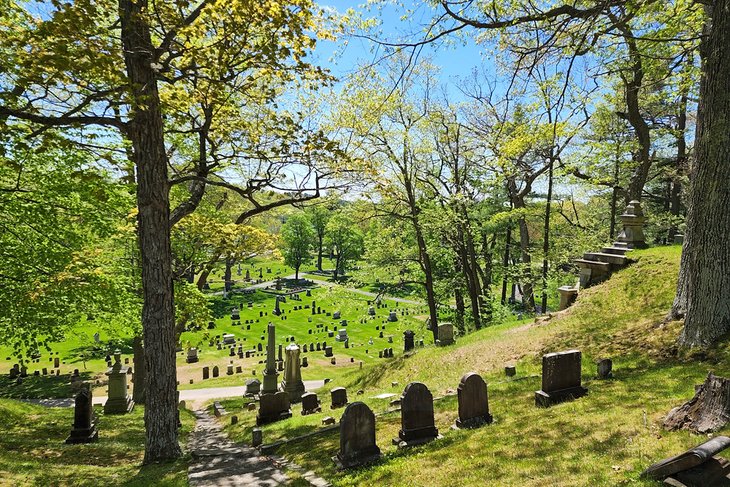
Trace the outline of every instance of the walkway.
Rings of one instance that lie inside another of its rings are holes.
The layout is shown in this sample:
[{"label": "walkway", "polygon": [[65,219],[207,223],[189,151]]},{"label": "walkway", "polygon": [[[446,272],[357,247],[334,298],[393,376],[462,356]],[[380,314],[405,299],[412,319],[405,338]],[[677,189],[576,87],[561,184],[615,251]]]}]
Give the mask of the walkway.
[{"label": "walkway", "polygon": [[204,410],[195,410],[197,421],[189,442],[189,448],[192,458],[188,473],[189,485],[195,487],[203,487],[272,486],[285,485],[289,479],[269,458],[263,457],[253,448],[234,444],[222,431],[217,421]]}]

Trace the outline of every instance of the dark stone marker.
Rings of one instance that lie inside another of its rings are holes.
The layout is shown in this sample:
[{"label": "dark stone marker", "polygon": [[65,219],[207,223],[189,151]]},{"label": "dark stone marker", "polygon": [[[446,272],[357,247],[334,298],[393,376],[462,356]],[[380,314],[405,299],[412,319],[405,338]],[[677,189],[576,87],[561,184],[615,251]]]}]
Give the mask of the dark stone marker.
[{"label": "dark stone marker", "polygon": [[330,346],[325,348],[325,357],[333,357],[333,348]]},{"label": "dark stone marker", "polygon": [[542,389],[535,392],[535,404],[540,407],[547,407],[568,400],[581,397],[587,394],[587,390],[581,384],[581,352],[576,349],[562,352],[547,354],[543,356],[542,365]]},{"label": "dark stone marker", "polygon": [[203,367],[202,371],[203,373],[203,380],[205,380],[209,379],[210,374],[210,370],[209,367],[205,366],[207,367]]},{"label": "dark stone marker", "polygon": [[721,486],[728,485],[728,465],[726,460],[713,456],[730,447],[730,439],[726,436],[717,436],[702,444],[681,454],[661,461],[650,466],[641,474],[641,478],[647,478],[661,481],[670,477],[676,477],[675,483],[664,482],[670,485],[701,486]]},{"label": "dark stone marker", "polygon": [[392,441],[400,447],[408,447],[430,442],[439,436],[434,419],[433,396],[425,384],[418,382],[412,382],[407,385],[401,398],[401,418],[402,426],[397,439]]},{"label": "dark stone marker", "polygon": [[458,407],[459,417],[456,421],[456,428],[469,428],[478,427],[484,424],[492,424],[493,418],[489,411],[487,385],[480,375],[474,372],[471,372],[464,375],[461,380],[457,389],[458,399]]},{"label": "dark stone marker", "polygon": [[89,443],[98,441],[98,432],[96,428],[93,407],[92,394],[88,386],[83,386],[75,398],[74,417],[73,427],[69,436],[65,441],[68,444]]},{"label": "dark stone marker", "polygon": [[321,412],[320,402],[316,394],[312,392],[307,392],[301,396],[302,408],[302,415],[306,415]]},{"label": "dark stone marker", "polygon": [[507,365],[509,366],[505,366],[505,375],[509,377],[512,377],[516,375],[516,367],[511,365]]},{"label": "dark stone marker", "polygon": [[347,406],[340,421],[340,445],[339,452],[332,459],[340,469],[357,467],[377,461],[382,454],[376,443],[375,426],[375,416],[368,406],[361,402],[356,402]]},{"label": "dark stone marker", "polygon": [[608,379],[612,378],[612,360],[608,359],[600,359],[597,363],[597,373],[599,379]]},{"label": "dark stone marker", "polygon": [[275,393],[263,394],[260,397],[260,402],[259,409],[256,421],[257,426],[289,418],[292,416],[290,405],[289,395],[286,392],[280,391]]},{"label": "dark stone marker", "polygon": [[331,389],[331,408],[333,409],[337,408],[342,407],[348,404],[347,393],[345,387],[339,387]]},{"label": "dark stone marker", "polygon": [[219,377],[219,370],[218,366],[214,366],[212,370],[212,377],[215,378]]},{"label": "dark stone marker", "polygon": [[407,352],[414,349],[415,348],[414,344],[414,340],[415,334],[412,330],[406,330],[404,333],[404,351]]}]

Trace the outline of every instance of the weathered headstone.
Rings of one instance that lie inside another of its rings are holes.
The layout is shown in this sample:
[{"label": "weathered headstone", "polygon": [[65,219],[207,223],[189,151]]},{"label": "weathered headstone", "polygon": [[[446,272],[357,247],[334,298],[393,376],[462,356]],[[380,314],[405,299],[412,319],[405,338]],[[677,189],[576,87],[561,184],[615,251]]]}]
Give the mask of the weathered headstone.
[{"label": "weathered headstone", "polygon": [[332,357],[333,355],[333,349],[330,345],[329,347],[325,347],[324,352],[325,350],[325,357]]},{"label": "weathered headstone", "polygon": [[414,349],[414,341],[415,333],[411,330],[406,330],[404,333],[404,351],[406,352],[410,351]]},{"label": "weathered headstone", "polygon": [[98,432],[96,427],[93,409],[93,403],[92,392],[88,386],[83,386],[75,397],[74,418],[73,427],[68,438],[64,441],[68,444],[89,443],[98,441]]},{"label": "weathered headstone", "polygon": [[331,408],[333,409],[345,406],[348,402],[347,393],[346,389],[343,387],[336,387],[331,390]]},{"label": "weathered headstone", "polygon": [[444,323],[437,326],[438,332],[438,336],[437,345],[442,346],[450,345],[454,343],[454,326],[450,323]]},{"label": "weathered headstone", "polygon": [[212,370],[212,377],[215,378],[219,377],[219,368],[218,366],[214,366]]},{"label": "weathered headstone", "polygon": [[127,393],[127,374],[129,367],[122,365],[120,351],[116,350],[114,355],[115,361],[112,367],[105,373],[108,377],[108,398],[104,406],[104,414],[125,414],[132,411],[135,403]]},{"label": "weathered headstone", "polygon": [[312,392],[307,392],[301,396],[302,408],[302,415],[306,415],[321,412],[320,402],[316,394]]},{"label": "weathered headstone", "polygon": [[375,416],[370,408],[362,402],[355,402],[347,406],[340,421],[340,446],[339,451],[333,460],[339,468],[343,469],[361,466],[376,461],[380,458],[381,453],[376,443],[375,426]]},{"label": "weathered headstone", "polygon": [[301,377],[301,371],[299,359],[300,349],[296,344],[292,343],[286,347],[286,361],[284,379],[282,383],[282,389],[289,394],[290,402],[294,403],[298,402],[305,391],[304,384]]},{"label": "weathered headstone", "polygon": [[547,354],[543,356],[542,365],[542,389],[535,392],[535,402],[537,406],[546,407],[571,399],[584,396],[588,391],[581,384],[581,352],[576,349],[562,352]]},{"label": "weathered headstone", "polygon": [[612,359],[600,359],[597,363],[597,374],[599,379],[608,379],[612,377]]},{"label": "weathered headstone", "polygon": [[434,440],[439,436],[434,419],[433,396],[427,387],[423,384],[419,382],[412,382],[407,385],[401,398],[401,421],[402,425],[399,434],[399,438],[393,441],[400,447],[407,447],[422,444]]},{"label": "weathered headstone", "polygon": [[372,306],[371,305],[368,309],[368,315],[371,316],[375,316],[376,314],[375,308]]},{"label": "weathered headstone", "polygon": [[397,312],[395,311],[391,311],[389,312],[388,321],[391,322],[396,322],[398,321]]},{"label": "weathered headstone", "polygon": [[207,365],[206,367],[203,367],[202,372],[203,376],[203,380],[205,380],[209,379],[210,375],[210,369]]},{"label": "weathered headstone", "polygon": [[261,429],[259,428],[253,428],[252,433],[252,446],[255,447],[261,446],[263,442],[263,434]]},{"label": "weathered headstone", "polygon": [[470,372],[463,376],[457,389],[459,418],[456,421],[456,427],[461,428],[470,428],[492,423],[493,418],[489,411],[487,385],[480,375],[474,372]]},{"label": "weathered headstone", "polygon": [[292,416],[290,405],[289,395],[283,391],[272,393],[265,393],[260,396],[260,400],[259,409],[256,421],[257,426],[289,418]]},{"label": "weathered headstone", "polygon": [[196,363],[199,361],[198,354],[198,350],[196,347],[192,347],[187,351],[186,363]]},{"label": "weathered headstone", "polygon": [[261,382],[257,379],[251,379],[246,381],[245,388],[246,386],[245,393],[246,396],[254,396],[259,394],[261,390]]}]

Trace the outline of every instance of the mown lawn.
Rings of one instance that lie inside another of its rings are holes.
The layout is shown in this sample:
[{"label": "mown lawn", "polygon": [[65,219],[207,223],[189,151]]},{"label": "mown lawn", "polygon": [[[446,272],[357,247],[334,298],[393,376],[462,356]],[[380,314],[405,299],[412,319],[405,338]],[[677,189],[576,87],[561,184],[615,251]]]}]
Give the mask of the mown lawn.
[{"label": "mown lawn", "polygon": [[[189,457],[185,457],[174,463],[141,466],[144,453],[144,407],[136,406],[131,414],[105,416],[101,407],[95,407],[100,441],[90,444],[68,445],[64,443],[73,423],[73,408],[47,408],[7,399],[0,399],[0,414],[3,418],[4,431],[0,438],[0,485],[31,486],[186,486]],[[184,445],[194,424],[194,417],[190,413],[181,411],[180,441]]]},{"label": "mown lawn", "polygon": [[[325,412],[302,418],[299,405],[294,406],[295,418],[264,427],[264,443],[297,436],[321,427],[321,417],[331,414],[338,419],[343,410],[330,411],[328,389],[337,385],[347,386],[350,401],[363,400],[377,413],[377,442],[385,456],[377,466],[346,472],[336,471],[331,460],[339,445],[336,431],[285,445],[279,452],[305,468],[312,469],[336,485],[433,485],[578,486],[653,485],[638,480],[639,473],[651,463],[703,442],[706,438],[685,432],[665,432],[660,425],[669,410],[693,396],[694,385],[702,382],[709,370],[726,377],[730,372],[727,343],[699,355],[677,349],[675,342],[681,323],[662,323],[674,295],[680,247],[664,247],[632,253],[637,262],[602,285],[583,291],[578,302],[568,311],[535,323],[513,323],[488,328],[459,339],[456,345],[446,348],[425,347],[417,353],[348,373],[320,393]],[[372,398],[381,392],[399,392],[412,379],[426,383],[435,396],[436,422],[443,438],[425,446],[402,452],[390,444],[400,428],[399,412],[388,412],[388,400]],[[543,353],[579,347],[583,352],[583,384],[590,390],[587,397],[544,410],[534,407],[534,391],[540,388],[540,366]],[[455,392],[460,377],[471,369],[482,374],[489,384],[490,405],[496,423],[476,430],[456,431],[450,429],[458,414]],[[226,409],[242,418],[236,426],[226,425],[227,431],[238,441],[248,441],[256,413],[240,411],[243,401],[229,401]],[[595,360],[605,357],[614,359],[614,379],[597,381]],[[510,362],[517,365],[518,375],[513,379],[505,378],[502,367]],[[365,394],[356,396],[358,388]]]}]

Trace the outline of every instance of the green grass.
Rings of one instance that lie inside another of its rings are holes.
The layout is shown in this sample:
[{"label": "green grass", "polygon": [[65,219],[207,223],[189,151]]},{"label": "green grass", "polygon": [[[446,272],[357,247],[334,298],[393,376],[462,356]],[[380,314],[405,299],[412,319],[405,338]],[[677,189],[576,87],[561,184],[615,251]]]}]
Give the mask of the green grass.
[{"label": "green grass", "polygon": [[[141,466],[144,449],[144,408],[137,405],[131,414],[105,416],[101,407],[95,407],[100,441],[90,444],[68,445],[64,442],[70,431],[73,420],[73,408],[47,408],[6,399],[0,399],[0,414],[3,418],[4,431],[0,438],[0,485],[37,486],[146,486],[150,485],[171,486],[187,486],[188,456],[172,463]],[[182,428],[180,432],[180,441],[184,444],[194,423],[192,413],[181,411]]]},{"label": "green grass", "polygon": [[[334,432],[285,445],[278,452],[338,485],[454,485],[457,478],[460,485],[534,485],[579,486],[654,485],[637,479],[640,472],[650,464],[700,443],[707,438],[684,432],[666,432],[660,425],[669,410],[689,399],[710,370],[725,377],[730,373],[727,343],[698,355],[677,349],[675,342],[681,323],[662,323],[674,296],[680,247],[663,247],[631,253],[637,262],[605,283],[583,291],[577,303],[567,311],[536,322],[514,322],[484,329],[459,339],[454,346],[443,348],[427,347],[410,356],[374,364],[344,374],[319,393],[325,412],[302,418],[298,404],[293,407],[294,418],[263,427],[265,444],[319,429],[323,415],[341,416],[342,410],[330,411],[328,389],[338,385],[347,386],[350,401],[363,400],[377,413],[377,442],[384,454],[383,460],[374,467],[345,472],[336,471],[330,457],[338,450],[338,434]],[[444,438],[414,450],[400,451],[390,444],[400,428],[400,413],[387,411],[388,400],[371,399],[380,392],[399,392],[412,379],[426,383],[435,396],[436,423]],[[585,398],[544,409],[534,407],[534,391],[540,388],[540,364],[543,353],[577,347],[583,351],[583,382],[590,392]],[[457,416],[457,402],[453,394],[462,375],[473,370],[482,374],[489,384],[490,406],[496,423],[476,430],[454,431],[450,429]],[[228,411],[241,417],[239,424],[225,428],[235,440],[248,441],[256,412],[241,411],[243,400],[226,402]],[[614,360],[614,380],[597,381],[595,359],[609,357]],[[513,379],[505,378],[502,367],[510,362],[517,365],[518,375]],[[361,388],[364,395],[354,395]]]}]

